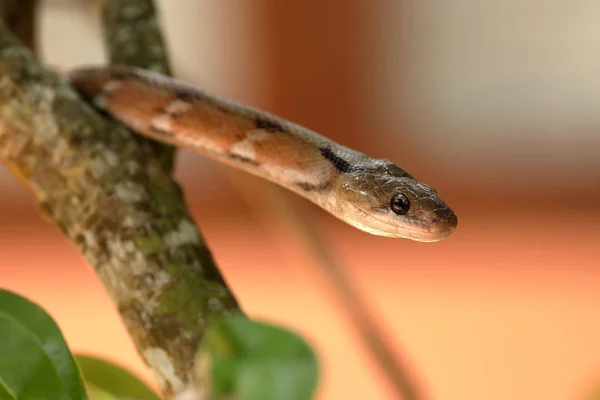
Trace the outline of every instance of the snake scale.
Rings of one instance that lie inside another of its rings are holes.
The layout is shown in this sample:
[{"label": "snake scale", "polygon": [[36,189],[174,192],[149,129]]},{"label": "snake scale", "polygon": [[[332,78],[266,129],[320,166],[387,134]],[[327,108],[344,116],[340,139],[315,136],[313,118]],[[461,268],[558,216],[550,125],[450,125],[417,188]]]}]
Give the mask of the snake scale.
[{"label": "snake scale", "polygon": [[67,74],[67,78],[84,98],[140,134],[158,141],[185,148],[278,184],[313,202],[341,220],[359,229],[376,235],[409,239],[421,242],[436,242],[449,236],[457,227],[457,216],[433,188],[419,181],[397,165],[385,159],[375,159],[341,145],[310,130],[265,112],[220,98],[198,88],[163,75],[127,66],[77,68]]}]

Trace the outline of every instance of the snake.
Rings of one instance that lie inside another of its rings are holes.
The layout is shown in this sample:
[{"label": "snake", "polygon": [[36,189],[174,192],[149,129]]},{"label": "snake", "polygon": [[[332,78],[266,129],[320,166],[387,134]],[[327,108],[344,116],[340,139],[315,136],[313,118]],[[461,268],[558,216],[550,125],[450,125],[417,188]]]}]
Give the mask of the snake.
[{"label": "snake", "polygon": [[342,145],[309,129],[266,112],[215,95],[196,86],[149,70],[121,65],[108,66],[82,66],[66,72],[66,78],[83,99],[119,121],[138,134],[153,140],[183,148],[270,181],[303,197],[349,225],[374,235],[408,239],[419,242],[437,242],[451,235],[457,227],[458,217],[432,187],[420,181],[388,159],[376,159]]}]

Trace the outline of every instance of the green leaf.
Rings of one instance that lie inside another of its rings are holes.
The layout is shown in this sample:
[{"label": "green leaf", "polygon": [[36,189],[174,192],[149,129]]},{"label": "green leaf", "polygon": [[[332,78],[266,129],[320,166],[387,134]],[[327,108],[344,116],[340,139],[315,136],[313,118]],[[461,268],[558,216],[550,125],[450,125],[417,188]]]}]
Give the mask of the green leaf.
[{"label": "green leaf", "polygon": [[15,398],[13,394],[9,391],[4,382],[0,380],[0,400],[10,399],[14,399]]},{"label": "green leaf", "polygon": [[151,400],[160,400],[160,397],[140,379],[130,372],[123,368],[113,363],[103,359],[87,355],[78,354],[75,356],[82,371],[86,384],[93,400],[100,399],[109,399],[113,398],[120,399]]},{"label": "green leaf", "polygon": [[85,400],[87,397],[78,368],[58,327],[52,319],[41,307],[14,293],[0,289],[0,399],[47,400]]},{"label": "green leaf", "polygon": [[302,360],[274,361],[268,359],[263,361],[245,363],[240,366],[237,389],[237,394],[240,399],[247,400],[283,399],[298,400],[311,399],[316,385],[317,373],[316,363],[310,360]]},{"label": "green leaf", "polygon": [[311,399],[317,383],[318,373],[318,365],[315,355],[308,345],[298,336],[274,325],[253,321],[241,315],[221,318],[210,328],[201,347],[201,351],[210,361],[210,380],[213,394],[219,396],[230,395],[239,400],[306,400]]},{"label": "green leaf", "polygon": [[86,387],[90,400],[124,400],[113,396],[96,387],[92,384],[86,383]]}]

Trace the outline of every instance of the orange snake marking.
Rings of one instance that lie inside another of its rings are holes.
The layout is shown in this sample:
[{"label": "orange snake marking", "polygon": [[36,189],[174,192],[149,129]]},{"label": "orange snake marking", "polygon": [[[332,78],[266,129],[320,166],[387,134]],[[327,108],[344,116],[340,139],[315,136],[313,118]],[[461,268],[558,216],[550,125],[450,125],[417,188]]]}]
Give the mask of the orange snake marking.
[{"label": "orange snake marking", "polygon": [[138,133],[152,139],[182,147],[268,180],[288,189],[313,202],[338,218],[361,230],[377,235],[410,239],[423,242],[434,242],[448,237],[455,229],[458,221],[456,215],[433,188],[419,181],[400,167],[385,159],[375,159],[339,144],[310,130],[262,111],[221,98],[196,87],[156,73],[126,66],[77,68],[66,76],[82,96]]}]

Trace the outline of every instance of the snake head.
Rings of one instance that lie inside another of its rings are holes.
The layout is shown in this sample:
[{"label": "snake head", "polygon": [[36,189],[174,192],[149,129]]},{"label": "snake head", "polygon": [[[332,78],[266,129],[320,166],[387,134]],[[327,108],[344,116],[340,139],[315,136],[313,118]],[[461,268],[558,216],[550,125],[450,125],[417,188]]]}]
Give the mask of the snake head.
[{"label": "snake head", "polygon": [[332,197],[336,203],[332,209],[336,209],[350,224],[362,230],[376,235],[399,238],[405,238],[421,242],[434,242],[447,238],[457,227],[457,217],[450,207],[441,199],[433,188],[418,181],[401,168],[387,160],[378,160],[372,164],[342,175],[336,188],[337,195]]}]

